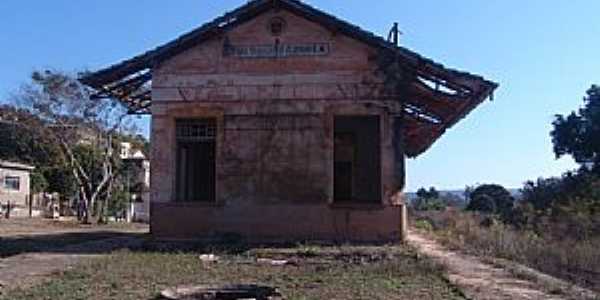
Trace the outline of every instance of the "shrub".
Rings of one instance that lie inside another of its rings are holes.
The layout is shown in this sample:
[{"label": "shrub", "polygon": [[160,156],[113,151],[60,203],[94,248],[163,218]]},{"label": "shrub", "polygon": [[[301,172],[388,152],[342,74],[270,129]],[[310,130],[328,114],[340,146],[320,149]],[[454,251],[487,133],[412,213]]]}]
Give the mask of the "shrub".
[{"label": "shrub", "polygon": [[30,174],[31,190],[32,194],[37,194],[45,191],[48,187],[48,182],[44,176],[43,173],[36,169]]},{"label": "shrub", "polygon": [[535,182],[527,182],[522,190],[522,201],[515,208],[512,218],[510,222],[520,228],[526,228],[534,230],[541,234],[552,235],[559,237],[568,236],[580,240],[592,238],[600,232],[600,178],[590,172],[583,170],[576,173],[569,172],[559,178],[539,179]]},{"label": "shrub", "polygon": [[496,205],[494,199],[490,196],[486,194],[481,194],[473,197],[468,206],[467,209],[472,211],[476,211],[489,214],[494,214],[497,210]]},{"label": "shrub", "polygon": [[484,184],[467,193],[470,200],[466,209],[470,211],[474,211],[492,214],[498,214],[504,219],[508,219],[511,215],[514,204],[514,199],[508,190],[501,186],[496,184]]},{"label": "shrub", "polygon": [[416,193],[417,197],[413,203],[414,210],[420,211],[439,210],[444,210],[447,206],[447,204],[438,191],[433,187],[428,190],[424,188],[420,188]]},{"label": "shrub", "polygon": [[422,219],[416,221],[414,226],[415,228],[427,231],[433,231],[433,226],[429,221]]},{"label": "shrub", "polygon": [[413,205],[416,210],[423,211],[435,210],[440,211],[438,210],[443,210],[446,208],[446,204],[440,199],[436,198],[418,198]]}]

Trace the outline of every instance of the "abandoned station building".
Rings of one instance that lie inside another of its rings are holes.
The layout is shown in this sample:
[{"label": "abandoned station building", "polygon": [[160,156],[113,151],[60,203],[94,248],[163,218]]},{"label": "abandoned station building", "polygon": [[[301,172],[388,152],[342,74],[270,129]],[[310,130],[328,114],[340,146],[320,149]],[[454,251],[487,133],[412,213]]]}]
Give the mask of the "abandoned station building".
[{"label": "abandoned station building", "polygon": [[385,241],[401,239],[406,219],[402,194],[405,183],[405,158],[421,155],[445,132],[491,95],[498,85],[479,76],[449,69],[398,45],[395,29],[386,40],[297,0],[254,0],[166,44],[139,56],[83,77],[80,81],[96,90],[96,97],[118,98],[129,106],[132,114],[151,114],[151,233],[158,238],[198,238],[233,233],[255,240],[330,240]]}]

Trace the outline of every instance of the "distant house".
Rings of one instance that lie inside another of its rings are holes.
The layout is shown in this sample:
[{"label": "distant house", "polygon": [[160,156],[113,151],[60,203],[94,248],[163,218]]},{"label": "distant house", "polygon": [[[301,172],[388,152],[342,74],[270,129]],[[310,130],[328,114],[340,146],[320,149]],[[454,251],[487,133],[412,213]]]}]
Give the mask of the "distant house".
[{"label": "distant house", "polygon": [[407,217],[402,192],[405,186],[405,157],[418,157],[432,146],[440,137],[492,94],[498,85],[477,75],[451,69],[398,45],[394,34],[387,40],[297,0],[254,0],[156,49],[80,79],[83,83],[97,90],[97,97],[118,98],[135,114],[152,113],[151,232],[157,238],[184,238],[209,237],[232,233],[256,240],[316,240],[391,241],[401,239],[405,234]]},{"label": "distant house", "polygon": [[5,206],[10,202],[10,205],[14,207],[24,207],[28,204],[28,200],[31,193],[30,188],[30,174],[35,168],[35,167],[28,165],[0,160],[0,205]]},{"label": "distant house", "polygon": [[127,215],[128,221],[141,222],[150,222],[150,201],[149,196],[150,174],[150,162],[144,153],[140,150],[133,147],[131,143],[123,142],[121,145],[120,157],[127,166],[128,173],[126,183],[128,188],[131,193],[131,201],[128,208]]}]

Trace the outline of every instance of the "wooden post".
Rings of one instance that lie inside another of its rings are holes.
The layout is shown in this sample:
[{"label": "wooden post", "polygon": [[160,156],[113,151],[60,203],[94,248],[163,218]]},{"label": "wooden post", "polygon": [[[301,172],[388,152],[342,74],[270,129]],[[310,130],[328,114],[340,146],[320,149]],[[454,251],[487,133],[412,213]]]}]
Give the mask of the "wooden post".
[{"label": "wooden post", "polygon": [[402,201],[401,208],[401,217],[400,215],[401,220],[400,233],[401,237],[401,241],[404,242],[407,240],[408,234],[408,218],[407,205],[405,197],[404,196]]},{"label": "wooden post", "polygon": [[34,198],[32,194],[30,194],[28,195],[29,201],[29,218],[32,218],[33,216],[32,208],[33,204],[33,198]]}]

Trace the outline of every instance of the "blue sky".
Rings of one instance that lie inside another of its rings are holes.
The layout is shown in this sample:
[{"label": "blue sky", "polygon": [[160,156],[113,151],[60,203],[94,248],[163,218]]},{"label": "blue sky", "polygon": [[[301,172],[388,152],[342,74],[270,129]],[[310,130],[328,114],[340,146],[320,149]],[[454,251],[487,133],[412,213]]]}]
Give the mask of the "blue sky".
[{"label": "blue sky", "polygon": [[[554,160],[549,133],[554,114],[568,112],[580,106],[585,90],[593,83],[600,84],[600,0],[581,1],[512,0],[498,1],[465,0],[443,1],[434,0],[414,1],[380,0],[371,2],[355,0],[311,0],[306,2],[379,34],[386,34],[394,20],[398,22],[404,34],[400,39],[403,45],[448,66],[482,75],[501,84],[494,102],[487,102],[451,130],[425,154],[408,164],[409,191],[422,186],[434,186],[446,189],[459,188],[477,183],[497,182],[510,187],[520,187],[524,181],[542,176],[557,175],[576,166],[569,158]],[[31,71],[37,68],[52,68],[66,70],[97,69],[130,57],[161,44],[245,2],[241,0],[202,1],[198,0],[160,1],[89,0],[85,1],[59,0],[47,1],[31,0],[3,0],[0,6],[0,102],[23,83]]]}]

